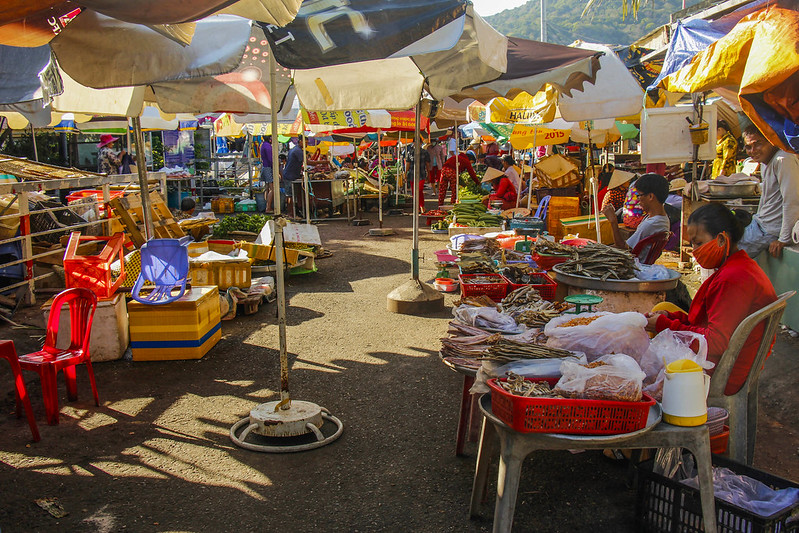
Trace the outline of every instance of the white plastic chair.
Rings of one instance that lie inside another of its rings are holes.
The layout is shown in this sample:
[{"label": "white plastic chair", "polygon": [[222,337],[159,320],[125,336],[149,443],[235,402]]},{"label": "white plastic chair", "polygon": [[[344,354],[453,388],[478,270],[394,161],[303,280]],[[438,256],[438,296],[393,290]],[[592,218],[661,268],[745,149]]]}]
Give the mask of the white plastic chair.
[{"label": "white plastic chair", "polygon": [[[708,402],[708,406],[721,407],[728,411],[730,432],[728,450],[729,457],[734,460],[749,465],[753,463],[758,413],[758,381],[767,355],[771,348],[788,299],[795,295],[797,291],[789,291],[780,295],[777,301],[751,314],[742,321],[732,334],[728,347],[722,355],[711,380]],[[764,333],[762,337],[748,377],[737,393],[728,396],[724,393],[729,377],[742,348],[752,332],[760,323],[764,323]]]}]

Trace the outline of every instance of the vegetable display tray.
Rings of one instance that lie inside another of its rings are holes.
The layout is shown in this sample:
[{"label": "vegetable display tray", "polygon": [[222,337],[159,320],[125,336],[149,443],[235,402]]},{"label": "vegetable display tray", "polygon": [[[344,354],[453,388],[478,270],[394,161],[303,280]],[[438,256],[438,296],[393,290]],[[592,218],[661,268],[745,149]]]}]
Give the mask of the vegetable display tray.
[{"label": "vegetable display tray", "polygon": [[[497,384],[498,379],[491,379],[487,382],[492,394],[492,409],[494,414],[514,430],[524,433],[550,433],[600,435],[610,435],[634,432],[646,427],[649,409],[657,402],[645,393],[642,400],[638,402],[575,399],[567,398],[546,398],[524,397],[510,394]],[[507,381],[504,377],[498,381]]]}]

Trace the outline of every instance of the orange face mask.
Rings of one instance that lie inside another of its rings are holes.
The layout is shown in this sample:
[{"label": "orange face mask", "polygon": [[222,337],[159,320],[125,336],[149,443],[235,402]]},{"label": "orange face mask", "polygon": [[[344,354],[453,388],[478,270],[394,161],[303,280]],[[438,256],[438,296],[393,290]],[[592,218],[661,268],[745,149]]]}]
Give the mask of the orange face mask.
[{"label": "orange face mask", "polygon": [[[714,239],[703,244],[693,250],[693,255],[701,267],[710,270],[718,268],[724,263],[729,254],[730,242],[728,234],[724,231]],[[724,245],[720,242],[719,237],[724,235]]]}]

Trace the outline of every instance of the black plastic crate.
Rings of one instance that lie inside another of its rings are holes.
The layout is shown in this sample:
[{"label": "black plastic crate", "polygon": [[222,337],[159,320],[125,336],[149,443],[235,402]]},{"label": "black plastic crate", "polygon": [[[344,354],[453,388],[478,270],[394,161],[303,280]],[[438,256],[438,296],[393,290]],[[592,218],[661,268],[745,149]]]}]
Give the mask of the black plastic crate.
[{"label": "black plastic crate", "polygon": [[[42,201],[40,202],[30,202],[29,206],[31,229],[32,233],[43,232],[63,228],[64,231],[51,233],[34,237],[35,240],[53,243],[58,243],[63,235],[69,235],[71,232],[70,226],[86,223],[84,219],[65,206],[57,202]],[[63,208],[56,211],[42,211],[48,208]]]},{"label": "black plastic crate", "polygon": [[[638,467],[638,489],[636,503],[636,518],[639,531],[643,533],[698,533],[704,531],[700,494],[698,490],[653,472],[654,460],[642,462]],[[768,517],[761,517],[749,511],[716,498],[715,503],[718,533],[799,533],[799,504]],[[799,486],[795,483],[730,460],[723,457],[714,455],[712,461],[714,466],[725,467],[738,474],[742,474],[759,481],[775,489],[780,489]]]}]

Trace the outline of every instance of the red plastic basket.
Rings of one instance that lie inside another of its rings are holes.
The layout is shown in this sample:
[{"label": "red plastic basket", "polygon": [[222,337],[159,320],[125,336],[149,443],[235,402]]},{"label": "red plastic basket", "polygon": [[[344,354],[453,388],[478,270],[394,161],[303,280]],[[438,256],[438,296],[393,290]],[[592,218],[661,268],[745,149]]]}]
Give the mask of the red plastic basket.
[{"label": "red plastic basket", "polygon": [[[461,294],[464,296],[476,296],[485,295],[495,301],[499,302],[507,295],[509,283],[507,279],[498,274],[460,274],[459,279],[461,286]],[[485,278],[496,279],[497,283],[474,283],[475,278]]]},{"label": "red plastic basket", "polygon": [[530,275],[535,278],[535,282],[528,284],[515,284],[508,279],[509,288],[508,289],[508,293],[520,288],[525,287],[529,285],[536,289],[544,300],[550,301],[554,300],[557,287],[557,283],[545,273],[534,273]]},{"label": "red plastic basket", "polygon": [[606,435],[627,433],[643,429],[646,425],[650,407],[655,404],[655,400],[644,393],[642,401],[636,402],[550,398],[528,398],[510,394],[496,384],[497,379],[490,379],[488,384],[492,392],[492,411],[501,420],[518,432],[526,433],[531,432],[596,435]]},{"label": "red plastic basket", "polygon": [[552,270],[552,266],[563,263],[571,259],[569,256],[557,255],[549,255],[533,254],[532,258],[536,263],[540,269],[548,271]]}]

